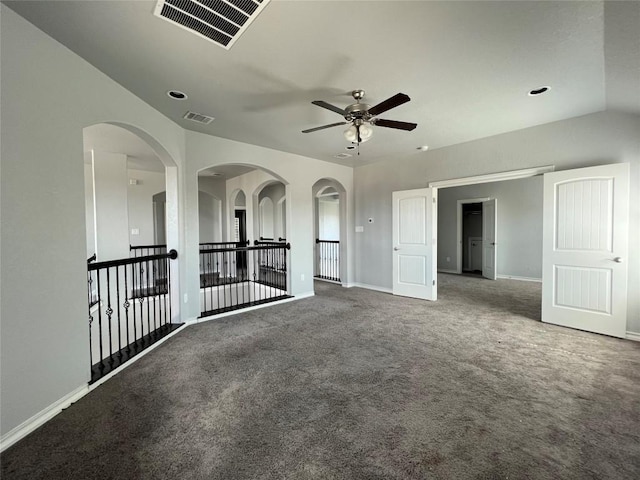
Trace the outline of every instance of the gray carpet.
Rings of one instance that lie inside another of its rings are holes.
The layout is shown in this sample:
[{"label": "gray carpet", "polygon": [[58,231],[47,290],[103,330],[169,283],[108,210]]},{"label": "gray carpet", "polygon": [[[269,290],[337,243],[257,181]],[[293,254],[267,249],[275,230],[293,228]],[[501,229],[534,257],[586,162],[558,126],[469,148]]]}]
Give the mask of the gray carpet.
[{"label": "gray carpet", "polygon": [[316,297],[271,307],[189,327],[2,454],[2,479],[589,479],[640,479],[640,344],[540,323],[540,284],[440,275],[440,301],[432,303],[354,288],[348,289],[317,282]]}]

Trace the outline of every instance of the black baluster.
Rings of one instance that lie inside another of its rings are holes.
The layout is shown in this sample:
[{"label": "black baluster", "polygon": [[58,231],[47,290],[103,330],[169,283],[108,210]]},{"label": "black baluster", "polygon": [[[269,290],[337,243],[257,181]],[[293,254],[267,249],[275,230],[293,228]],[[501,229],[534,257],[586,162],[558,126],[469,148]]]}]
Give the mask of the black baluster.
[{"label": "black baluster", "polygon": [[150,300],[150,287],[149,266],[149,262],[147,259],[146,264],[146,274],[145,297],[147,308],[147,328],[148,340],[150,343],[152,330],[151,329],[151,322],[150,303],[149,298]]},{"label": "black baluster", "polygon": [[[104,370],[103,357],[103,348],[102,339],[103,335],[102,330],[102,305],[98,304],[98,315],[99,337],[99,356],[100,354],[99,363],[99,369],[101,373]],[[101,299],[100,270],[97,270],[97,284],[98,300],[100,303]]]},{"label": "black baluster", "polygon": [[117,311],[118,333],[118,355],[121,362],[122,359],[122,344],[121,320],[120,299],[120,288],[119,271],[119,267],[116,267],[116,301]]},{"label": "black baluster", "polygon": [[111,292],[110,273],[110,269],[108,268],[106,269],[107,279],[107,308],[105,313],[107,314],[108,326],[109,345],[110,359],[109,361],[112,366],[113,364],[113,357],[112,334],[112,318],[113,310],[111,306]]},{"label": "black baluster", "polygon": [[129,309],[130,305],[129,298],[128,281],[128,277],[127,273],[129,270],[126,265],[123,267],[124,273],[124,284],[125,300],[123,304],[125,311],[126,332],[127,346],[127,353],[130,354],[130,343],[131,345],[130,336],[130,332]]}]

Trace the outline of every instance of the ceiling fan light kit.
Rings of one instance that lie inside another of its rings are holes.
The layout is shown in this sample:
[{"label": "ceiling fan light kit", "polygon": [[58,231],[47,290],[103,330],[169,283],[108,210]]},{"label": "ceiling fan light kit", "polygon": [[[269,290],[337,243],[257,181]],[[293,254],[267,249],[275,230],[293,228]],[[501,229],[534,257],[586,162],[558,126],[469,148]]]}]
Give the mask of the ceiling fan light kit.
[{"label": "ceiling fan light kit", "polygon": [[373,126],[377,126],[402,130],[411,131],[417,127],[417,124],[413,123],[381,119],[377,118],[378,115],[398,106],[410,101],[410,97],[404,93],[399,93],[380,103],[372,107],[365,103],[360,103],[365,95],[365,90],[353,90],[351,93],[356,102],[342,109],[321,100],[316,100],[311,103],[344,116],[345,121],[326,125],[305,130],[301,133],[309,133],[337,126],[351,124],[344,132],[346,140],[359,146],[360,144],[370,140],[373,135]]}]

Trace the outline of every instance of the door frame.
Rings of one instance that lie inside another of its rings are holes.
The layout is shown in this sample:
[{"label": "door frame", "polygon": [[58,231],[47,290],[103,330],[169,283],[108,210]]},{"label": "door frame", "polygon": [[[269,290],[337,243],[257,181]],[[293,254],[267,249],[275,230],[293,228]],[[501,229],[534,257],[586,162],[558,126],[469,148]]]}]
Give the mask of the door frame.
[{"label": "door frame", "polygon": [[[443,188],[454,187],[494,182],[520,179],[532,177],[552,172],[556,169],[553,165],[493,173],[482,175],[430,182],[428,183],[428,187],[433,189],[433,197],[436,201],[431,222],[433,230],[433,236],[436,240],[432,248],[432,257],[436,263],[436,277],[437,275],[437,242],[438,234],[437,227],[438,221],[437,217],[438,211],[437,205],[438,195],[438,189]],[[436,280],[434,293],[437,297],[437,291],[438,283]]]},{"label": "door frame", "polygon": [[[481,203],[490,199],[489,197],[482,197],[471,199],[457,200],[457,237],[456,241],[457,245],[456,262],[456,274],[462,274],[463,268],[463,205],[474,203]],[[436,239],[437,237],[437,231],[436,233]]]}]

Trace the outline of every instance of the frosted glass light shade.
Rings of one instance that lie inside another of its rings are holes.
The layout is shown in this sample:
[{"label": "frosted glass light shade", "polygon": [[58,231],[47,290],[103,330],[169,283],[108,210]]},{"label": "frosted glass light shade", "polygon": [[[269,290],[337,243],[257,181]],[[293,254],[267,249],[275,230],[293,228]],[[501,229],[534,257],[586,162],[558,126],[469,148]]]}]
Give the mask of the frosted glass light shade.
[{"label": "frosted glass light shade", "polygon": [[[373,129],[368,125],[363,123],[363,124],[359,126],[360,134],[360,143],[366,142],[371,138],[373,133]],[[344,135],[347,140],[352,143],[358,143],[358,131],[356,125],[351,125],[348,129],[344,131]]]}]

